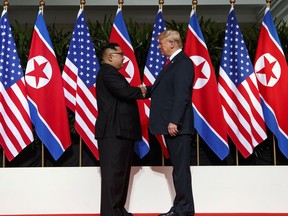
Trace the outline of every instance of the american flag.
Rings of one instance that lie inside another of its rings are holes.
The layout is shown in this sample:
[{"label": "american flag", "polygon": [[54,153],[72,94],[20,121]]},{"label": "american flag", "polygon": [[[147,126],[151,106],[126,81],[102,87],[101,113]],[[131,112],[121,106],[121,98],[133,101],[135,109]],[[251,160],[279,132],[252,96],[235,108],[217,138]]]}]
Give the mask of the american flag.
[{"label": "american flag", "polygon": [[[118,8],[111,32],[110,38],[110,42],[115,42],[119,44],[123,51],[125,56],[123,69],[121,68],[120,72],[132,86],[139,86],[141,83],[140,73],[135,55],[129,35],[123,18],[121,9]],[[137,141],[134,146],[134,150],[140,158],[143,158],[150,150],[148,142],[148,122],[145,113],[145,106],[143,100],[138,100],[138,105],[140,116],[141,125],[142,131],[142,141]]]},{"label": "american flag", "polygon": [[[196,16],[196,12],[192,10],[188,28],[184,51],[192,60],[194,64],[195,78],[193,89],[192,103],[194,112],[194,122],[196,130],[207,144],[222,161],[229,153],[229,145],[228,147],[226,128],[222,126],[225,125],[225,122],[222,109],[220,95],[217,88],[217,82],[215,74],[205,41]],[[211,107],[213,107],[213,111],[211,111]]]},{"label": "american flag", "polygon": [[31,118],[38,136],[52,155],[55,160],[57,160],[71,144],[69,125],[67,111],[66,109],[61,74],[52,44],[44,19],[42,11],[39,10],[34,29],[26,70],[25,78],[27,85],[27,92],[28,102],[31,114]]},{"label": "american flag", "polygon": [[266,131],[257,83],[256,76],[243,39],[233,7],[231,8],[226,26],[224,45],[220,66],[219,79],[218,87],[221,97],[224,116],[228,129],[228,134],[240,152],[245,158],[252,154],[254,147],[267,138]]},{"label": "american flag", "polygon": [[280,151],[288,158],[288,117],[287,113],[288,107],[288,69],[286,61],[276,29],[269,8],[267,7],[260,31],[257,49],[255,59],[255,71],[257,76],[261,100],[266,124],[269,129],[273,132],[277,139]]},{"label": "american flag", "polygon": [[[162,55],[160,50],[158,47],[158,42],[157,38],[159,34],[165,30],[166,30],[165,23],[163,16],[162,9],[159,9],[154,23],[152,35],[150,45],[146,62],[144,70],[143,83],[144,85],[149,86],[153,84],[158,75],[167,59],[166,57]],[[163,154],[166,158],[170,157],[166,146],[165,141],[162,135],[156,135],[156,137],[160,144],[163,152]],[[145,112],[147,120],[148,122],[149,120],[150,106],[150,99],[148,99],[144,101],[145,107]]]},{"label": "american flag", "polygon": [[90,34],[89,29],[85,20],[83,9],[80,9],[78,15],[70,44],[68,53],[62,75],[64,89],[64,93],[67,106],[75,113],[75,128],[78,133],[95,157],[97,159],[99,159],[98,148],[97,142],[95,138],[95,124],[97,115],[96,90],[96,76],[100,68],[93,43]]},{"label": "american flag", "polygon": [[34,140],[32,132],[32,128],[28,103],[23,72],[17,52],[10,25],[8,20],[7,11],[3,10],[0,22],[1,36],[0,75],[0,143],[4,150],[7,158],[10,161],[16,157],[24,148]]}]

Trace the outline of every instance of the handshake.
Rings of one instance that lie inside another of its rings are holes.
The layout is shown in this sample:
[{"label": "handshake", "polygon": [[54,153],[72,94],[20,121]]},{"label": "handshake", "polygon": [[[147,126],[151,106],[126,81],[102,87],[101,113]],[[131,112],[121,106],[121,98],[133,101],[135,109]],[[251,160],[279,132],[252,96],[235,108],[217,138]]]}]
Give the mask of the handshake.
[{"label": "handshake", "polygon": [[141,84],[141,85],[138,86],[141,90],[143,98],[146,98],[147,90],[147,88]]}]

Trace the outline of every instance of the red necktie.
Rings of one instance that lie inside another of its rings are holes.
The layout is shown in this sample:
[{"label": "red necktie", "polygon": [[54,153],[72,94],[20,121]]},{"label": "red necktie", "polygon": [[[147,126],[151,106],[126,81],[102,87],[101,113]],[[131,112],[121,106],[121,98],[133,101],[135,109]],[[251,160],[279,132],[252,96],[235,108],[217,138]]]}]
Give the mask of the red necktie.
[{"label": "red necktie", "polygon": [[168,58],[166,62],[164,64],[163,68],[164,68],[170,63],[170,59]]}]

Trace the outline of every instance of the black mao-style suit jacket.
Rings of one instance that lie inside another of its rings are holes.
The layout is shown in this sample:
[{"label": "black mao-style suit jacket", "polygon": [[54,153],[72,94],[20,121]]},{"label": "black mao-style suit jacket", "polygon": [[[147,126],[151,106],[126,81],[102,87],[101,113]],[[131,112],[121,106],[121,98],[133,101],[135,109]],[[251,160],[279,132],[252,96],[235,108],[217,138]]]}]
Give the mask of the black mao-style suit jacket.
[{"label": "black mao-style suit jacket", "polygon": [[141,130],[139,114],[137,103],[136,99],[144,98],[139,87],[132,87],[124,77],[124,76],[119,73],[117,69],[112,66],[108,64],[103,64],[97,76],[96,83],[96,93],[98,109],[98,115],[96,123],[95,132],[95,138],[119,137],[127,139],[136,140],[141,140]]},{"label": "black mao-style suit jacket", "polygon": [[150,119],[149,128],[152,134],[159,134],[168,135],[167,127],[170,122],[176,124],[179,130],[178,134],[194,134],[194,123],[192,107],[192,89],[194,77],[194,68],[191,59],[182,51],[177,54],[167,66],[163,68],[152,86],[148,87],[148,96],[151,96]]}]

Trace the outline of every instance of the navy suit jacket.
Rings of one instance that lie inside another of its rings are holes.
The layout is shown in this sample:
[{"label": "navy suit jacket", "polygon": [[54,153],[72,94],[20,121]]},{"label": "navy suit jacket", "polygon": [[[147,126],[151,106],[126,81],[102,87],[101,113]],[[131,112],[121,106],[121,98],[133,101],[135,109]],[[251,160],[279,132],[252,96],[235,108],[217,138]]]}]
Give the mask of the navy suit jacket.
[{"label": "navy suit jacket", "polygon": [[97,76],[96,83],[96,93],[98,109],[98,115],[96,123],[95,134],[96,139],[102,138],[113,137],[120,137],[133,140],[141,140],[142,138],[139,114],[138,107],[136,99],[144,99],[140,88],[136,87],[132,87],[124,77],[123,75],[119,73],[117,69],[112,66],[108,64],[103,64]]},{"label": "navy suit jacket", "polygon": [[150,116],[149,129],[152,134],[159,134],[168,135],[168,125],[170,122],[176,124],[178,127],[178,134],[194,134],[194,123],[192,105],[192,90],[194,78],[194,67],[191,59],[182,51],[177,54],[167,66],[163,68],[152,86],[147,87],[148,94],[151,98]]}]

